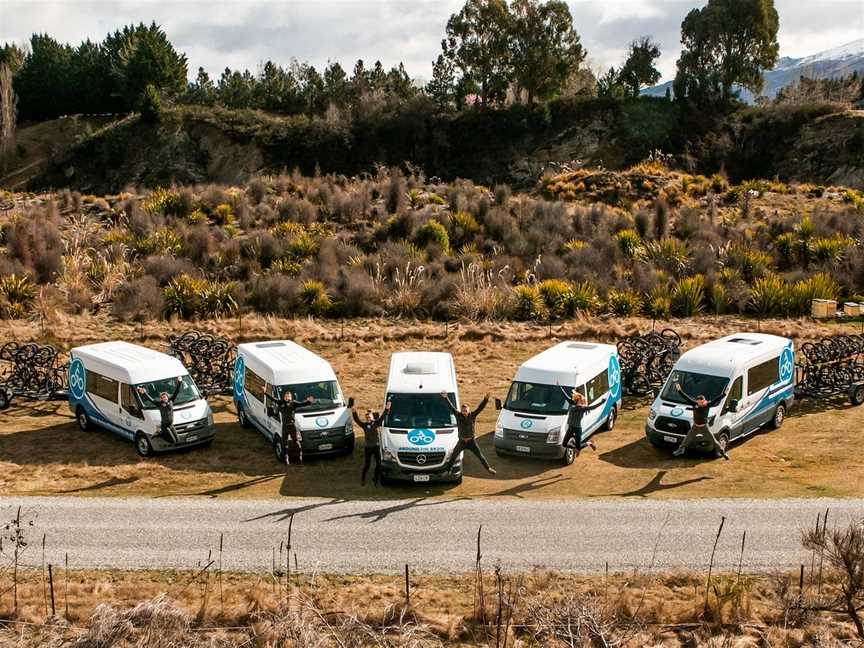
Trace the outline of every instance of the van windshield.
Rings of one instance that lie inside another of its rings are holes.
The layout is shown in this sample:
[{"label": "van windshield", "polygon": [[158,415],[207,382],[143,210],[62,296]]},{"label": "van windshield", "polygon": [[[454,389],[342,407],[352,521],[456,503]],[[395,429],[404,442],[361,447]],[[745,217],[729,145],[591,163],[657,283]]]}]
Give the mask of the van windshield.
[{"label": "van windshield", "polygon": [[668,380],[661,395],[660,399],[680,404],[687,404],[687,402],[675,388],[675,384],[679,383],[683,391],[693,399],[700,395],[704,395],[708,401],[712,401],[722,394],[729,382],[729,378],[704,374],[681,371],[673,371]]},{"label": "van windshield", "polygon": [[[412,394],[392,393],[387,395],[387,400],[392,403],[391,408],[384,422],[384,426],[399,428],[432,428],[451,427],[456,425],[455,417],[446,404],[440,394]],[[451,403],[456,403],[454,392],[448,394]]]},{"label": "van windshield", "polygon": [[[561,387],[555,385],[521,382],[513,382],[506,400],[505,408],[511,411],[553,415],[567,413],[568,405]],[[563,389],[570,393],[574,387],[563,385]]]},{"label": "van windshield", "polygon": [[314,382],[280,386],[276,388],[278,398],[281,399],[286,391],[291,392],[293,399],[297,401],[304,401],[310,396],[315,397],[315,403],[307,405],[304,409],[311,411],[321,410],[330,408],[337,404],[341,404],[341,400],[336,381],[321,381],[319,382]]},{"label": "van windshield", "polygon": [[[133,385],[141,403],[143,409],[157,409],[160,398],[160,394],[164,392],[171,396],[177,387],[177,377],[172,377],[149,382]],[[179,405],[201,399],[201,395],[189,374],[182,376],[182,382],[174,404]],[[140,394],[139,388],[144,389],[144,394]]]}]

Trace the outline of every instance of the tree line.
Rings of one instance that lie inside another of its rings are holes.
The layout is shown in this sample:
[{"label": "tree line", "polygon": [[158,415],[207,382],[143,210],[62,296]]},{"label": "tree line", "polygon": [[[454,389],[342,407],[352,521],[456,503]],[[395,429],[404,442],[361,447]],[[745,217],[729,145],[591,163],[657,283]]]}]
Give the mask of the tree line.
[{"label": "tree line", "polygon": [[[193,81],[188,81],[187,57],[175,48],[162,28],[155,24],[130,25],[107,35],[102,42],[85,41],[77,46],[61,43],[47,34],[34,34],[25,48],[8,43],[0,48],[0,68],[5,68],[17,98],[17,120],[42,120],[66,114],[156,111],[162,101],[259,109],[288,114],[322,115],[331,107],[353,109],[370,96],[392,105],[422,97],[441,111],[497,107],[512,102],[535,104],[568,95],[635,96],[661,78],[656,63],[661,54],[659,45],[646,35],[633,41],[622,64],[597,76],[586,67],[586,55],[565,0],[466,0],[464,6],[449,18],[429,82],[422,86],[410,77],[401,63],[387,70],[378,60],[370,66],[359,59],[349,74],[338,62],[330,62],[320,71],[312,65],[294,60],[285,67],[268,60],[257,71],[225,69],[215,81],[202,67]],[[745,87],[757,94],[762,86],[762,71],[776,63],[778,19],[773,0],[709,0],[706,6],[691,11],[682,22],[683,51],[678,61],[674,88],[677,99],[709,107],[734,100],[736,87]]]}]

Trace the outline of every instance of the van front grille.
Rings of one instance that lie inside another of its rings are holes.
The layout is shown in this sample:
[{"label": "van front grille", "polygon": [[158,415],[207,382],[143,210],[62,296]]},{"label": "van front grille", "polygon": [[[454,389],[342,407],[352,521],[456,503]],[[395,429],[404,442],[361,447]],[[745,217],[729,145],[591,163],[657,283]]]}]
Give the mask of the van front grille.
[{"label": "van front grille", "polygon": [[345,434],[345,427],[337,427],[339,428],[317,429],[306,430],[300,432],[302,436],[303,441],[309,441],[326,440],[340,437]]},{"label": "van front grille", "polygon": [[433,467],[443,463],[446,453],[442,451],[436,451],[434,452],[398,452],[399,461],[404,465],[422,467]]},{"label": "van front grille", "polygon": [[691,427],[689,421],[661,416],[656,419],[654,426],[658,431],[667,432],[675,434],[686,435]]},{"label": "van front grille", "polygon": [[504,437],[506,440],[517,441],[524,441],[530,443],[545,443],[547,437],[547,433],[539,432],[532,432],[507,428],[504,428]]}]

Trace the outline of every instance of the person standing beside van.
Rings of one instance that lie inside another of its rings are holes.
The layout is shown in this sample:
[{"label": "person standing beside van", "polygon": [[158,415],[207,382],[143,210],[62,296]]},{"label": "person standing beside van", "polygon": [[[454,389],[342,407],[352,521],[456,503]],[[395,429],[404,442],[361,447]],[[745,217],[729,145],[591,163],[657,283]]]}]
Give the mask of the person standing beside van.
[{"label": "person standing beside van", "polygon": [[560,383],[558,385],[561,390],[568,405],[567,428],[561,447],[574,447],[577,458],[584,448],[589,447],[596,451],[596,443],[592,440],[583,441],[582,421],[585,414],[601,406],[606,402],[606,398],[593,405],[588,405],[585,396],[575,388],[571,390],[570,396]]},{"label": "person standing beside van", "polygon": [[376,417],[372,411],[367,409],[364,421],[358,416],[353,406],[351,408],[354,421],[363,429],[365,442],[364,451],[364,462],[361,475],[361,485],[365,485],[367,475],[373,458],[375,462],[375,467],[373,473],[373,485],[378,486],[380,482],[381,467],[379,430],[387,413],[391,408],[392,404],[388,401],[382,414]]},{"label": "person standing beside van", "polygon": [[158,401],[153,399],[147,392],[144,387],[138,386],[137,391],[142,399],[153,405],[159,410],[161,427],[160,435],[172,443],[178,443],[178,438],[173,425],[173,415],[174,403],[182,387],[183,381],[182,376],[177,376],[175,389],[171,395],[166,392],[161,392]]},{"label": "person standing beside van", "polygon": [[456,419],[459,439],[451,454],[450,458],[444,468],[444,472],[449,472],[459,453],[466,449],[474,453],[489,474],[496,475],[496,470],[491,467],[477,444],[475,436],[475,426],[476,418],[482,411],[488,402],[490,395],[486,394],[473,413],[464,403],[458,411],[450,400],[446,391],[442,391],[441,396]]},{"label": "person standing beside van", "polygon": [[712,444],[717,454],[729,461],[729,456],[710,430],[708,422],[710,409],[722,402],[726,395],[725,391],[712,401],[708,401],[704,395],[698,395],[695,399],[685,393],[679,383],[675,383],[675,388],[684,400],[693,407],[693,424],[679,447],[673,452],[673,456],[680,456],[684,454],[689,446],[693,444],[700,434],[705,434]]},{"label": "person standing beside van", "polygon": [[[281,442],[283,455],[285,462],[290,464],[292,454],[298,462],[302,464],[302,447],[298,438],[298,434],[295,419],[295,412],[300,409],[312,404],[315,402],[315,398],[310,395],[303,401],[299,402],[293,399],[293,394],[286,388],[277,406],[280,416],[282,427]],[[289,438],[291,443],[289,449]]]}]

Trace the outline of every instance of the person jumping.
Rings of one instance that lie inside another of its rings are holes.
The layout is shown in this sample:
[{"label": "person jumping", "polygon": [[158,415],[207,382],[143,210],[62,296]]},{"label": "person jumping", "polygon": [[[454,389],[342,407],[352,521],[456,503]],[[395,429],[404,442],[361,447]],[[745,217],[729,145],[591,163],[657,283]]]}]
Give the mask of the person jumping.
[{"label": "person jumping", "polygon": [[489,394],[485,395],[483,399],[473,412],[464,403],[458,411],[450,400],[446,391],[442,391],[440,395],[456,418],[459,439],[452,452],[449,460],[444,468],[445,472],[449,472],[459,453],[466,449],[474,453],[484,467],[490,474],[495,475],[497,471],[490,466],[477,444],[475,437],[475,424],[476,418],[485,407],[489,399]]},{"label": "person jumping", "polygon": [[392,404],[388,401],[382,414],[376,417],[371,410],[367,410],[364,421],[358,416],[353,406],[351,407],[353,420],[363,429],[365,446],[364,447],[364,462],[361,475],[361,485],[365,485],[368,471],[373,457],[375,462],[375,467],[373,473],[373,483],[376,487],[380,484],[381,468],[379,431],[387,412],[389,412]]},{"label": "person jumping", "polygon": [[[310,395],[305,400],[299,402],[293,399],[293,395],[289,390],[285,390],[278,405],[282,426],[282,432],[280,440],[284,459],[287,465],[291,463],[292,454],[298,462],[303,463],[301,440],[296,427],[295,412],[315,402],[315,398]],[[291,443],[289,449],[289,438]]]},{"label": "person jumping", "polygon": [[161,427],[159,436],[163,437],[171,443],[178,443],[179,439],[173,424],[173,417],[174,403],[182,387],[183,381],[182,375],[176,378],[176,385],[171,395],[166,392],[161,392],[158,401],[153,399],[147,392],[143,386],[138,386],[137,391],[143,400],[155,406],[159,410]]},{"label": "person jumping", "polygon": [[685,393],[679,383],[675,383],[674,388],[693,409],[693,423],[684,440],[673,453],[674,456],[682,456],[700,434],[705,434],[711,442],[717,455],[729,461],[729,456],[709,428],[708,421],[710,409],[720,403],[727,396],[725,391],[712,401],[708,401],[704,395],[698,395],[695,399]]},{"label": "person jumping", "polygon": [[601,406],[606,402],[606,398],[593,405],[588,405],[585,396],[574,387],[570,394],[558,384],[568,404],[567,429],[561,447],[574,447],[577,458],[583,449],[590,447],[596,451],[596,443],[592,440],[583,441],[582,421],[585,414]]}]

